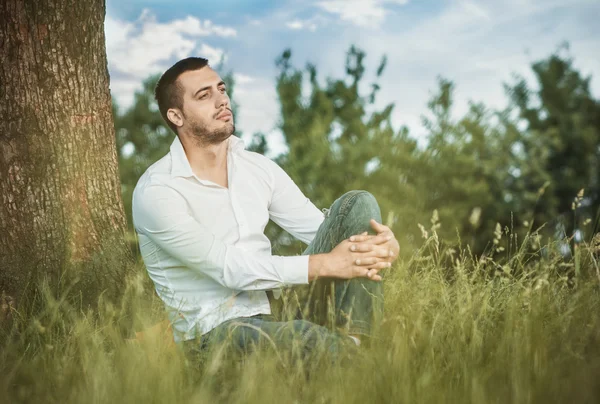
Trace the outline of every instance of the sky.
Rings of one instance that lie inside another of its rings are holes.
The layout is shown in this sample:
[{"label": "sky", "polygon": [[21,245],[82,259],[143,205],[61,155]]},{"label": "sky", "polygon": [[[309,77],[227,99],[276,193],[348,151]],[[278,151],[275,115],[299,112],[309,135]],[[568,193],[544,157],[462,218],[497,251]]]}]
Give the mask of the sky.
[{"label": "sky", "polygon": [[427,101],[435,90],[438,76],[452,80],[456,86],[454,115],[459,116],[468,110],[468,101],[484,102],[490,108],[503,108],[508,103],[502,83],[512,83],[516,73],[535,85],[530,67],[532,62],[545,58],[567,41],[576,68],[585,76],[592,76],[591,88],[595,98],[600,96],[600,0],[242,0],[127,0],[107,0],[105,28],[111,91],[121,108],[131,105],[134,93],[149,75],[162,72],[180,59],[190,56],[206,57],[214,67],[223,57],[224,71],[233,71],[236,79],[234,97],[239,106],[235,122],[246,143],[256,131],[266,133],[272,156],[285,151],[278,123],[280,116],[275,87],[277,72],[275,61],[287,47],[292,49],[292,65],[301,69],[309,62],[316,65],[321,83],[328,77],[343,78],[346,53],[352,44],[366,51],[366,84],[372,82],[381,58],[385,55],[388,61],[382,77],[376,107],[395,103],[391,124],[397,129],[406,124],[412,136],[420,140],[425,136],[420,117],[427,113]]}]

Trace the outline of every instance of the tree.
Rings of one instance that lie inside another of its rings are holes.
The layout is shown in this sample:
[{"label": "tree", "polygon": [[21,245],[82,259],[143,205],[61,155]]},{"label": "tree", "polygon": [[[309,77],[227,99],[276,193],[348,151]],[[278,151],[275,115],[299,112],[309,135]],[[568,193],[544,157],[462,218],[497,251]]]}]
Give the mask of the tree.
[{"label": "tree", "polygon": [[48,279],[58,294],[66,278],[83,281],[77,289],[86,301],[95,301],[97,293],[118,281],[130,258],[124,237],[126,224],[120,190],[103,26],[105,3],[101,0],[5,0],[0,7],[0,52],[2,59],[0,66],[0,176],[0,289],[5,293],[19,298],[36,286],[40,276]]},{"label": "tree", "polygon": [[[537,81],[535,89],[522,78],[506,88],[519,118],[526,126],[518,140],[522,158],[521,166],[523,187],[530,200],[536,200],[536,204],[531,204],[530,209],[537,225],[548,223],[554,228],[561,227],[563,235],[570,237],[576,227],[580,226],[573,211],[581,203],[582,216],[595,219],[595,232],[599,229],[598,216],[600,204],[600,102],[591,95],[589,85],[591,77],[584,78],[573,66],[573,59],[567,54],[560,54],[568,48],[564,46],[550,56],[531,65]],[[574,201],[581,189],[585,190],[583,199],[573,207]],[[545,195],[537,201],[538,190],[547,184]]]},{"label": "tree", "polygon": [[[375,109],[376,95],[380,88],[378,82],[372,83],[367,94],[361,91],[365,70],[364,64],[365,52],[353,46],[347,51],[346,76],[341,78],[327,78],[324,87],[318,80],[317,68],[309,63],[304,71],[293,68],[291,62],[291,51],[286,49],[276,63],[280,71],[277,81],[277,89],[281,106],[281,127],[288,149],[287,153],[278,157],[277,161],[294,180],[317,207],[328,207],[338,197],[351,189],[364,189],[373,193],[378,199],[385,222],[389,213],[396,213],[392,223],[405,246],[412,241],[418,230],[415,219],[415,212],[422,213],[419,202],[420,195],[413,185],[418,153],[415,140],[409,138],[407,129],[393,130],[390,119],[394,104],[388,104],[380,110]],[[296,244],[286,247],[291,241],[289,237],[279,237],[282,233],[272,225],[266,230],[276,245],[289,252],[297,252],[301,247]],[[383,57],[376,71],[376,81],[380,78],[385,68],[387,58]],[[303,84],[308,82],[308,97],[303,96]]]},{"label": "tree", "polygon": [[517,204],[518,196],[510,192],[508,185],[512,183],[515,164],[519,163],[513,158],[511,149],[515,138],[514,133],[507,128],[506,113],[489,110],[481,103],[470,102],[468,111],[465,116],[456,120],[452,118],[454,83],[441,77],[438,81],[438,91],[434,93],[428,103],[429,115],[422,118],[424,127],[428,130],[428,144],[422,155],[422,171],[419,176],[419,188],[427,190],[424,206],[426,211],[437,210],[442,224],[439,233],[446,242],[455,243],[460,238],[463,243],[468,243],[474,252],[481,253],[488,247],[498,222],[503,226],[511,226],[512,215],[518,213]]}]

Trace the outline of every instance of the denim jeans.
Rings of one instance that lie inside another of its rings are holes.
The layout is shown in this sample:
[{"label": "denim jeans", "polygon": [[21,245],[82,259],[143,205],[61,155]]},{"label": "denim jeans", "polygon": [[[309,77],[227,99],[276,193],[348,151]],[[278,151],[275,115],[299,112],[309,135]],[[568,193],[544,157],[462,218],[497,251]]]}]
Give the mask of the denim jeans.
[{"label": "denim jeans", "polygon": [[[319,278],[307,285],[296,286],[283,291],[282,298],[278,300],[270,299],[274,315],[260,315],[231,319],[219,325],[199,339],[184,342],[184,350],[198,352],[225,341],[241,352],[248,352],[261,345],[270,346],[279,350],[298,352],[305,357],[321,348],[335,357],[354,343],[346,334],[370,336],[382,317],[383,309],[383,290],[382,283],[364,278],[356,278],[349,280],[343,280],[328,278]],[[365,232],[374,233],[369,222],[372,218],[381,223],[380,209],[374,196],[365,191],[356,190],[348,192],[336,200],[329,209],[323,209],[326,216],[315,237],[302,255],[309,255],[329,252],[341,242],[351,236]]]}]

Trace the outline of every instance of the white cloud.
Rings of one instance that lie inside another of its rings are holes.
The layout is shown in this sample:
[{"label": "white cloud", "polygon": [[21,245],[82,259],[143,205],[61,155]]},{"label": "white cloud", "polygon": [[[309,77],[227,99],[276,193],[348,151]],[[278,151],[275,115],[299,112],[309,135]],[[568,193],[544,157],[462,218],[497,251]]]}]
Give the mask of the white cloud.
[{"label": "white cloud", "polygon": [[241,85],[248,84],[254,82],[255,80],[253,77],[239,73],[234,73],[234,77],[236,84]]},{"label": "white cloud", "polygon": [[211,66],[216,66],[220,63],[223,62],[223,63],[227,61],[227,56],[222,49],[212,47],[208,45],[203,43],[200,47],[198,51],[198,55],[207,59],[208,59]]},{"label": "white cloud", "polygon": [[299,20],[294,20],[287,23],[286,24],[287,27],[293,30],[299,30],[303,28],[304,24]]},{"label": "white cloud", "polygon": [[116,97],[119,108],[125,108],[129,106],[133,103],[134,99],[134,95],[135,91],[141,89],[141,80],[116,80],[111,77],[110,84],[110,90],[112,95]]},{"label": "white cloud", "polygon": [[199,36],[209,36],[214,35],[224,37],[234,37],[237,35],[237,31],[230,27],[221,26],[213,24],[212,21],[208,20],[203,21],[190,15],[182,19],[173,20],[167,23],[158,23],[154,14],[147,9],[144,9],[138,21],[148,28],[152,28],[158,30],[159,32],[174,31],[184,34]]},{"label": "white cloud", "polygon": [[155,15],[145,9],[136,21],[122,21],[107,16],[105,23],[106,49],[111,77],[111,91],[123,107],[127,107],[133,101],[133,93],[148,76],[164,71],[172,63],[173,59],[180,59],[193,55],[199,55],[207,58],[214,64],[219,62],[224,55],[223,50],[201,42],[204,38],[214,36],[229,38],[237,36],[237,31],[233,28],[213,24],[210,20],[201,20],[192,16],[163,23],[157,21]]},{"label": "white cloud", "polygon": [[277,119],[279,115],[279,105],[273,81],[268,78],[254,78],[250,81],[239,80],[240,76],[244,77],[243,75],[235,74],[236,84],[234,94],[235,101],[241,106],[236,121],[236,125],[246,133],[265,132],[270,132],[275,128]]},{"label": "white cloud", "polygon": [[306,29],[312,32],[313,32],[317,29],[317,25],[313,22],[310,20],[306,20],[294,19],[294,20],[287,22],[286,25],[289,29],[296,30],[301,30]]},{"label": "white cloud", "polygon": [[386,6],[391,4],[398,5],[405,5],[409,0],[321,0],[315,4],[327,12],[338,15],[344,21],[349,22],[355,25],[363,27],[371,27],[382,23],[387,15],[390,11]]},{"label": "white cloud", "polygon": [[248,145],[254,133],[260,132],[264,133],[269,141],[269,145],[270,151],[269,155],[273,157],[286,151],[281,131],[277,127],[277,122],[280,114],[278,98],[273,81],[267,77],[251,77],[241,74],[235,74],[236,84],[234,92],[234,98],[240,107],[235,118],[236,127],[243,132],[243,137]]}]

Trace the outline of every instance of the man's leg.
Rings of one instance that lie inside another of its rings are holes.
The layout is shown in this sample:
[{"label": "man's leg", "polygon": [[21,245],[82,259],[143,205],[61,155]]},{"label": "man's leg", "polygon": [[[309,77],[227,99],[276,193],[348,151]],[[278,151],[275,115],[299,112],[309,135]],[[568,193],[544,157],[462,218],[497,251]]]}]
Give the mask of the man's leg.
[{"label": "man's leg", "polygon": [[352,342],[347,338],[326,328],[304,320],[296,320],[279,322],[269,315],[258,315],[250,317],[241,317],[226,321],[198,339],[184,342],[183,348],[187,356],[196,362],[209,353],[211,348],[222,347],[231,349],[237,354],[245,354],[261,348],[273,348],[281,357],[309,359],[311,363],[322,358],[324,354],[330,354],[329,358],[334,361],[339,359],[352,348]]},{"label": "man's leg", "polygon": [[[381,319],[383,311],[383,290],[382,283],[364,278],[357,278],[349,280],[340,280],[328,278],[314,280],[310,285],[288,290],[285,294],[288,306],[296,302],[297,317],[322,325],[343,330],[348,334],[370,336]],[[348,192],[336,200],[326,213],[326,217],[312,242],[302,255],[320,254],[329,252],[341,242],[351,236],[365,232],[375,234],[369,223],[371,218],[381,223],[380,209],[374,196],[367,192],[358,190]]]}]

